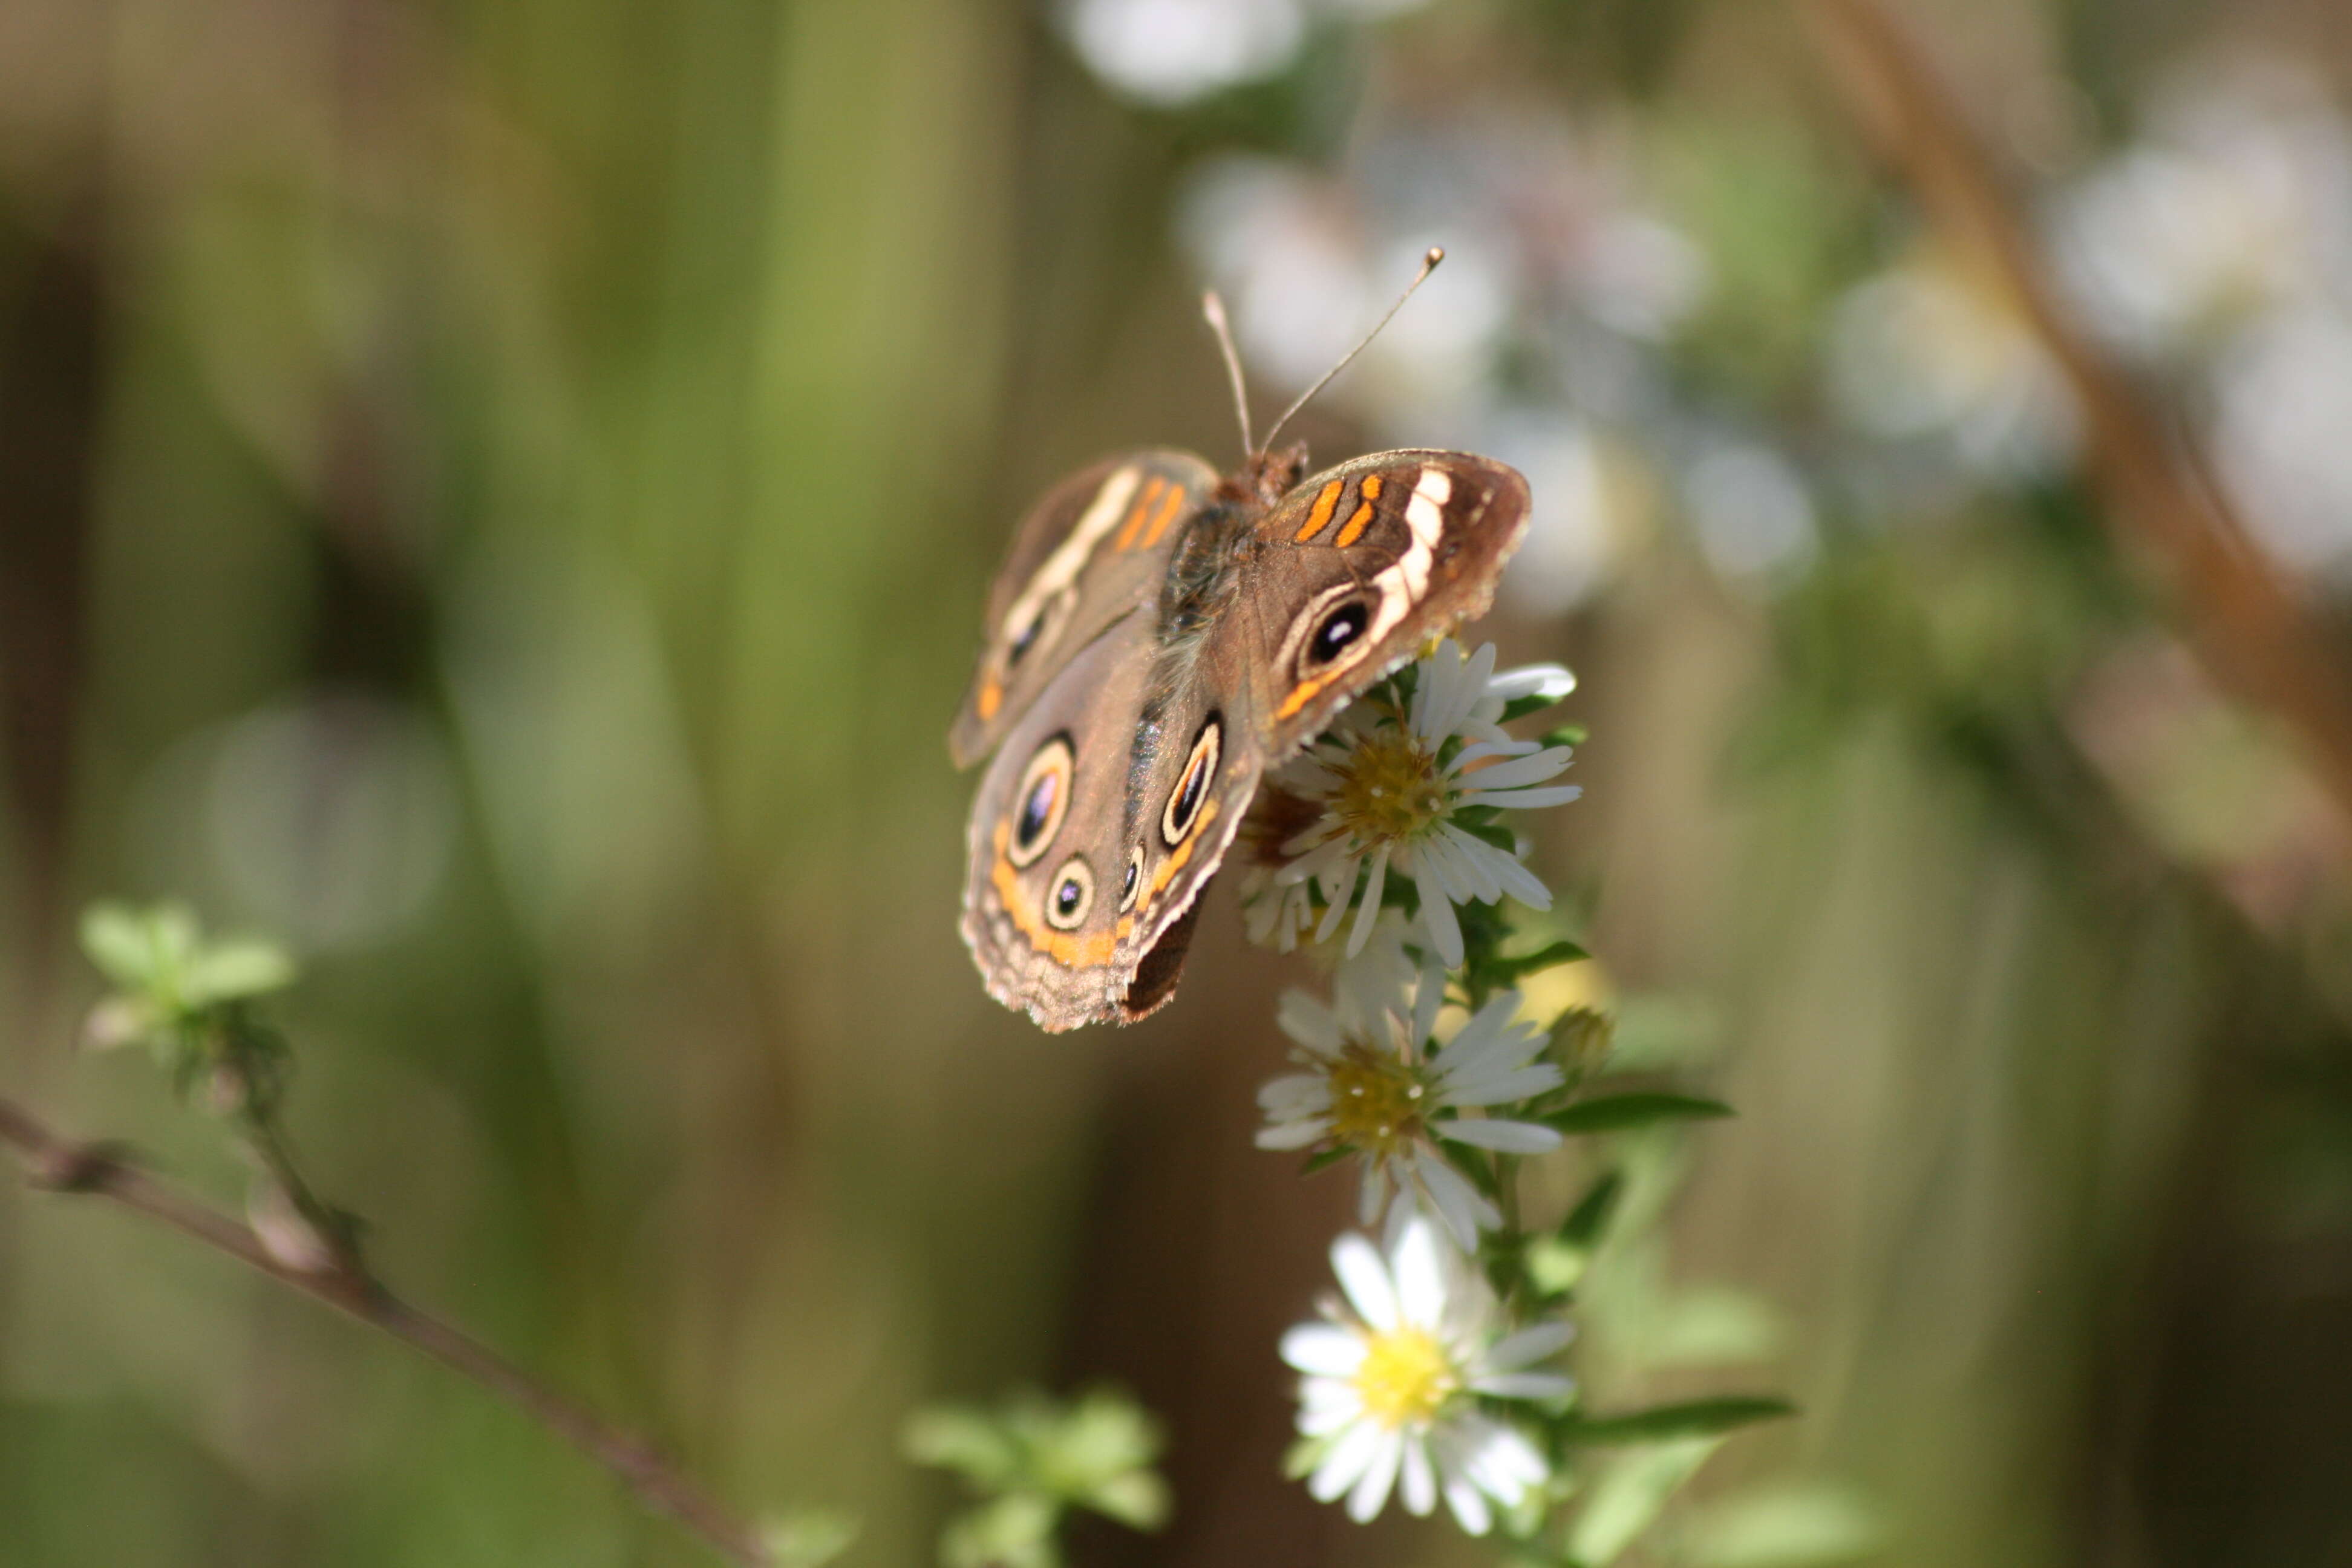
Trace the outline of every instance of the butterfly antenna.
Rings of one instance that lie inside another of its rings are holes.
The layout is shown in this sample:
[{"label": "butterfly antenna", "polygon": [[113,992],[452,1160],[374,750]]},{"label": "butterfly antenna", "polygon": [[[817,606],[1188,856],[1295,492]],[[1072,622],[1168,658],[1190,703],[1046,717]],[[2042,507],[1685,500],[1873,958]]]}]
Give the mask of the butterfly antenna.
[{"label": "butterfly antenna", "polygon": [[1364,338],[1316,383],[1298,396],[1267,431],[1263,447],[1270,450],[1276,435],[1317,394],[1343,370],[1375,339],[1414,292],[1444,258],[1443,247],[1432,247],[1425,254],[1419,272],[1379,321]]},{"label": "butterfly antenna", "polygon": [[1255,455],[1256,448],[1253,442],[1243,369],[1220,295],[1213,289],[1203,295],[1203,313],[1217,341],[1229,379],[1241,435],[1244,460]]}]

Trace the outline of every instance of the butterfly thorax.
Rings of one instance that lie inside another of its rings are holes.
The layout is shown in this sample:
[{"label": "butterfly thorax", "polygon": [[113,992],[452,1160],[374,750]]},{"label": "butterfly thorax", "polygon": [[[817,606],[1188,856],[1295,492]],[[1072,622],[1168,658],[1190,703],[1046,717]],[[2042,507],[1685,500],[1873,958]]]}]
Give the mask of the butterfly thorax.
[{"label": "butterfly thorax", "polygon": [[1268,510],[1297,487],[1306,474],[1309,452],[1305,443],[1296,443],[1282,448],[1253,454],[1240,469],[1221,478],[1215,498],[1261,511]]}]

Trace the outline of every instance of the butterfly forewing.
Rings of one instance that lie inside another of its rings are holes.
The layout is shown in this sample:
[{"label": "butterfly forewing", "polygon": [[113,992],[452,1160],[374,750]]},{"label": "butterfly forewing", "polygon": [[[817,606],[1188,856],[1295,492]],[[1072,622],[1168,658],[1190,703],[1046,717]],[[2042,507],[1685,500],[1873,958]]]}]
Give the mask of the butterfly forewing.
[{"label": "butterfly forewing", "polygon": [[949,739],[956,765],[970,766],[993,748],[1064,663],[1119,616],[1153,601],[1171,550],[1217,481],[1215,471],[1199,458],[1174,450],[1145,450],[1107,458],[1060,482],[1024,518],[992,589],[983,628],[983,646],[973,681]]}]

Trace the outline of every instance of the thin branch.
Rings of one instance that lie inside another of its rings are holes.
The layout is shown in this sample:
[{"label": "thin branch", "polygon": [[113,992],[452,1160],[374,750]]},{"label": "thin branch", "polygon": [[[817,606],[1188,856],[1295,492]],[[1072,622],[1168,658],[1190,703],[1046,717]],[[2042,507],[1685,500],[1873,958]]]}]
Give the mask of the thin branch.
[{"label": "thin branch", "polygon": [[2084,416],[2090,462],[2107,504],[2101,511],[2122,548],[2158,569],[2200,658],[2222,689],[2283,721],[2344,819],[2352,823],[2352,688],[2301,601],[2248,535],[2224,496],[2177,431],[2169,429],[2126,372],[2071,321],[2010,190],[1954,96],[1916,42],[1877,0],[1806,0],[1803,12],[1850,109],[1947,237],[1986,262],[2068,384]]},{"label": "thin branch", "polygon": [[310,1271],[293,1267],[274,1255],[257,1231],[146,1173],[113,1147],[67,1141],[22,1107],[0,1098],[0,1142],[15,1150],[34,1186],[58,1192],[95,1194],[114,1200],[387,1333],[494,1393],[622,1479],[649,1510],[669,1516],[732,1562],[749,1568],[772,1568],[772,1557],[756,1531],[726,1510],[646,1444],[545,1386],[472,1337],[392,1296],[373,1277],[353,1266]]}]

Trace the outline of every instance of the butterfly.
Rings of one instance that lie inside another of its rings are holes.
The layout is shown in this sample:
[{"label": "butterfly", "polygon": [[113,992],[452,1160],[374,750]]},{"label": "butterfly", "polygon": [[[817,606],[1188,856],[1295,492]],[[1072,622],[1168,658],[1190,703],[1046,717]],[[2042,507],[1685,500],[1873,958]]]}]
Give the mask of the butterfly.
[{"label": "butterfly", "polygon": [[[970,817],[961,930],[991,994],[1052,1032],[1144,1017],[1172,996],[1205,890],[1232,844],[1263,776],[1316,736],[1344,705],[1457,622],[1486,611],[1503,565],[1527,531],[1529,489],[1513,468],[1467,452],[1420,448],[1376,452],[1307,478],[1305,446],[1273,447],[1282,426],[1364,345],[1350,353],[1253,444],[1238,359],[1215,295],[1206,300],[1241,416],[1244,465],[1226,475],[1188,452],[1150,448],[1106,458],[1060,481],[1024,518],[989,595],[978,668],[949,741],[959,768],[987,759]],[[1412,287],[1443,258],[1433,248]]]}]

